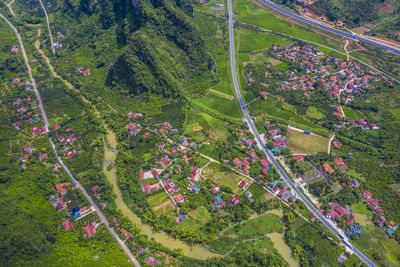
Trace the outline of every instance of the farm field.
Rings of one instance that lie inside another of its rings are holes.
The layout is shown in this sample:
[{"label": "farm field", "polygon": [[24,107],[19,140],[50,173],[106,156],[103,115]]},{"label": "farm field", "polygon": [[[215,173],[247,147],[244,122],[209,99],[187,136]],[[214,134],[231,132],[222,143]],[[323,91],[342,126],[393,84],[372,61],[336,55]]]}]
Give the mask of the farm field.
[{"label": "farm field", "polygon": [[169,198],[167,194],[165,192],[161,192],[151,196],[148,198],[148,202],[154,212],[158,215],[165,215],[171,213],[175,210],[175,208],[172,202]]},{"label": "farm field", "polygon": [[277,215],[272,213],[268,213],[257,218],[249,220],[243,223],[237,225],[233,227],[226,231],[225,235],[236,235],[238,240],[243,240],[257,237],[261,235],[273,232],[282,233],[283,231],[283,224],[281,218]]},{"label": "farm field", "polygon": [[257,199],[266,193],[267,191],[262,188],[262,187],[255,183],[252,183],[247,190],[252,193],[253,196],[252,197],[254,200]]},{"label": "farm field", "polygon": [[400,109],[391,109],[388,111],[390,111],[392,115],[396,118],[396,121],[400,122]]},{"label": "farm field", "polygon": [[358,119],[357,115],[353,110],[349,108],[343,107],[343,111],[347,119],[357,120]]},{"label": "farm field", "polygon": [[250,112],[252,116],[257,116],[257,120],[259,120],[263,123],[266,120],[275,120],[280,123],[293,125],[293,126],[305,129],[309,129],[315,132],[320,132],[328,134],[327,130],[319,125],[298,115],[292,111],[283,108],[277,109],[272,105],[268,103],[261,101],[255,101],[250,104]]},{"label": "farm field", "polygon": [[277,32],[286,34],[321,44],[328,45],[328,44],[337,46],[337,42],[333,41],[330,41],[331,43],[325,38],[317,34],[295,26],[293,24],[289,23],[278,17],[269,11],[262,8],[254,4],[244,0],[241,0],[233,3],[234,12],[237,12],[238,20],[250,24]]},{"label": "farm field", "polygon": [[228,169],[222,168],[220,170],[220,166],[216,163],[212,163],[205,168],[204,168],[202,172],[202,176],[207,179],[212,179],[217,185],[221,186],[225,186],[229,188],[236,194],[240,193],[242,191],[239,186],[239,183],[244,180],[248,181],[249,183],[249,179],[241,175],[237,174],[232,171]]},{"label": "farm field", "polygon": [[274,44],[285,45],[289,42],[285,39],[281,37],[271,34],[265,32],[250,30],[245,28],[241,28],[239,34],[240,32],[240,42],[239,53],[248,52],[254,52],[260,50],[267,50],[271,48]]},{"label": "farm field", "polygon": [[319,120],[323,118],[325,116],[315,107],[311,106],[307,109],[306,116]]},{"label": "farm field", "polygon": [[311,135],[305,135],[304,133],[293,130],[289,128],[287,132],[288,148],[294,153],[314,154],[320,152],[325,152],[327,151],[329,139],[325,137],[321,136]]},{"label": "farm field", "polygon": [[220,160],[220,152],[217,147],[208,144],[204,144],[200,147],[199,147],[198,151],[203,154],[212,158],[218,161]]},{"label": "farm field", "polygon": [[[234,93],[229,65],[228,43],[228,39],[226,37],[226,33],[228,30],[227,26],[221,18],[216,18],[212,17],[200,12],[195,11],[195,21],[200,31],[202,36],[205,41],[216,64],[218,74],[220,79],[218,84],[211,86],[212,89],[224,93],[233,97]],[[200,7],[196,7],[197,10]]]},{"label": "farm field", "polygon": [[186,219],[180,224],[180,228],[183,230],[187,231],[200,228],[201,226],[206,224],[211,218],[211,215],[205,207],[200,207],[200,208],[190,211],[187,215]]},{"label": "farm field", "polygon": [[369,226],[361,227],[362,234],[359,239],[355,240],[354,243],[365,251],[367,255],[371,257],[379,250],[385,250],[386,254],[384,258],[381,258],[379,262],[376,262],[380,265],[389,265],[390,263],[394,266],[399,266],[400,262],[399,263],[400,251],[400,245],[393,239],[388,239],[387,234],[381,229],[375,226],[371,225]]},{"label": "farm field", "polygon": [[359,181],[366,182],[365,176],[364,178],[361,174],[360,174],[355,171],[354,169],[351,169],[347,171],[347,174],[352,176],[358,179]]},{"label": "farm field", "polygon": [[239,105],[234,100],[230,100],[218,94],[211,91],[204,96],[203,97],[195,98],[192,99],[194,103],[203,108],[204,108],[209,111],[214,112],[221,115],[221,116],[228,117],[236,119],[240,119],[241,115],[239,108]]}]

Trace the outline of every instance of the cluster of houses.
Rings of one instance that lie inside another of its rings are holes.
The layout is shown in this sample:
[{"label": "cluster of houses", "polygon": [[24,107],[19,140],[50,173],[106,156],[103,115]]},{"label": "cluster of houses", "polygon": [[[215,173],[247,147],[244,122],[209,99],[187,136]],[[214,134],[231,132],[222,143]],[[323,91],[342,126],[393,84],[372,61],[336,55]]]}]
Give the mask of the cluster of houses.
[{"label": "cluster of houses", "polygon": [[90,69],[85,69],[84,67],[80,67],[76,69],[79,73],[84,75],[85,76],[89,76],[91,73]]},{"label": "cluster of houses", "polygon": [[272,138],[273,146],[271,149],[271,150],[274,154],[279,152],[283,149],[287,148],[286,141],[286,137],[281,135],[280,136],[281,130],[278,128],[270,130],[264,135],[264,140],[268,140],[269,136],[270,137]]},{"label": "cluster of houses", "polygon": [[[317,83],[321,84],[333,98],[337,99],[341,96],[343,101],[347,103],[354,100],[355,95],[362,96],[362,90],[367,90],[371,88],[370,83],[374,81],[382,81],[388,86],[393,86],[393,82],[388,77],[384,76],[373,70],[368,71],[364,69],[356,63],[348,63],[342,59],[326,55],[317,49],[309,45],[300,46],[289,44],[285,47],[279,46],[273,46],[271,52],[275,57],[284,59],[298,63],[305,69],[306,74],[296,69],[288,70],[289,79],[283,81],[279,81],[277,85],[287,91],[296,90],[302,90],[305,97],[309,97],[308,90],[314,89]],[[267,87],[270,85],[264,81],[260,82],[263,87]],[[270,73],[266,72],[265,78],[271,77]],[[248,78],[250,84],[254,82],[253,78]],[[267,94],[263,89],[260,96]]]},{"label": "cluster of houses", "polygon": [[343,125],[341,123],[340,125],[336,124],[335,123],[335,127],[339,130],[343,128],[343,126],[355,128],[359,128],[363,130],[376,130],[380,129],[377,123],[371,123],[373,122],[368,123],[365,119],[356,120],[348,119],[346,118],[342,108],[341,106],[332,106],[335,110],[333,113],[334,116],[339,119],[344,119],[345,121]]},{"label": "cluster of houses", "polygon": [[[63,136],[59,134],[57,134],[57,139],[58,141],[62,146],[60,150],[60,152],[65,153],[68,158],[72,158],[76,153],[76,150],[69,147],[68,146],[68,145],[72,146],[77,139],[70,134],[66,137]],[[58,124],[56,124],[52,127],[54,131],[60,130],[59,129],[62,127]],[[66,132],[70,132],[72,130],[68,128],[67,127]]]},{"label": "cluster of houses", "polygon": [[15,53],[15,54],[19,52],[19,50],[18,46],[14,45],[11,46],[11,51],[10,49],[11,53]]},{"label": "cluster of houses", "polygon": [[[18,119],[11,123],[14,129],[19,130],[23,127],[25,121],[29,125],[36,124],[40,122],[40,115],[35,113],[34,109],[38,107],[27,107],[22,105],[25,103],[29,106],[32,106],[32,102],[36,99],[34,96],[29,95],[23,99],[19,98],[12,102],[12,105],[16,108],[16,112]],[[40,133],[43,134],[48,133],[44,127],[39,128],[35,127],[29,132],[34,136]],[[31,85],[29,81],[25,81],[24,90],[28,92],[30,89]],[[20,79],[17,77],[12,80],[13,83],[19,83]]]},{"label": "cluster of houses", "polygon": [[294,202],[295,200],[295,198],[291,191],[286,186],[286,185],[279,180],[275,180],[269,184],[266,181],[266,185],[270,188],[274,195],[278,196],[279,197],[285,202]]},{"label": "cluster of houses", "polygon": [[381,216],[378,218],[379,222],[379,226],[382,227],[383,227],[386,221],[385,217],[383,216],[384,212],[380,207],[379,204],[379,199],[377,198],[372,198],[372,193],[368,192],[370,191],[366,191],[362,193],[362,198],[374,211],[378,216]]},{"label": "cluster of houses", "polygon": [[341,227],[345,230],[346,229],[345,233],[347,236],[351,236],[351,232],[352,233],[360,235],[361,233],[360,226],[359,224],[355,222],[355,218],[351,215],[351,210],[349,206],[343,207],[338,203],[334,202],[329,204],[329,211],[325,213],[326,218],[331,219],[335,221],[342,219],[346,214],[347,218],[346,216],[345,226]]}]

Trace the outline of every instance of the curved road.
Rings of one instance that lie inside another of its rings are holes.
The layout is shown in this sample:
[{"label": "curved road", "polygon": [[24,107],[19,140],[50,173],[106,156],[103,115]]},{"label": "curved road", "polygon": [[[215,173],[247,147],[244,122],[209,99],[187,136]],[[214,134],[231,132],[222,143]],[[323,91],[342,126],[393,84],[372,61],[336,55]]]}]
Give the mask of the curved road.
[{"label": "curved road", "polygon": [[[109,223],[104,215],[97,206],[85,189],[80,183],[73,175],[69,169],[64,163],[57,151],[53,139],[49,138],[53,149],[60,163],[66,172],[79,189],[82,191],[85,197],[93,207],[101,220],[113,236],[114,238],[135,266],[140,266],[140,264],[126,245],[119,237],[113,228],[109,227]],[[24,59],[25,63],[27,67],[29,76],[37,98],[41,112],[42,117],[45,125],[46,130],[48,132],[49,124],[45,110],[43,106],[41,98],[39,93],[37,89],[36,83],[33,77],[31,68],[29,64],[28,58],[23,45],[22,39],[16,28],[0,13],[0,17],[12,28],[16,35],[18,39]]]},{"label": "curved road", "polygon": [[238,100],[240,104],[244,117],[246,123],[254,135],[257,143],[262,149],[265,153],[267,157],[277,170],[283,178],[286,184],[291,187],[300,199],[319,219],[323,224],[327,227],[348,247],[363,261],[370,266],[375,267],[375,264],[371,261],[361,252],[348,241],[343,235],[339,233],[333,225],[320,212],[320,211],[315,208],[295,185],[276,161],[271,152],[264,144],[261,137],[258,133],[255,127],[253,122],[250,117],[242,98],[237,79],[235,63],[234,37],[233,28],[233,20],[232,7],[231,0],[228,0],[229,24],[230,46],[230,53],[231,69],[234,85]]},{"label": "curved road", "polygon": [[370,40],[358,35],[354,35],[323,24],[319,23],[296,14],[278,6],[277,5],[266,0],[258,0],[258,1],[267,6],[283,14],[305,23],[319,28],[336,34],[350,39],[367,43],[375,46],[390,52],[400,55],[400,50],[381,44],[381,43]]}]

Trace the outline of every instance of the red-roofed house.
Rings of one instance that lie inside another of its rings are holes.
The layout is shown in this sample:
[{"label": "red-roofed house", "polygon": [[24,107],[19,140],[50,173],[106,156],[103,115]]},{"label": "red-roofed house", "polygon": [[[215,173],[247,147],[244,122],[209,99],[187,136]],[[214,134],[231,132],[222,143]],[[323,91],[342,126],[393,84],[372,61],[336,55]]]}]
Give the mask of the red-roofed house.
[{"label": "red-roofed house", "polygon": [[73,226],[73,224],[67,220],[65,220],[64,222],[63,220],[62,226],[64,230],[65,231],[66,231],[72,228]]},{"label": "red-roofed house", "polygon": [[335,173],[334,172],[334,170],[328,165],[330,164],[324,163],[323,166],[325,171],[329,174]]},{"label": "red-roofed house", "polygon": [[174,198],[177,203],[185,202],[185,199],[183,195],[181,194],[178,195],[174,197]]},{"label": "red-roofed house", "polygon": [[235,195],[231,197],[229,201],[230,201],[230,203],[237,205],[238,204],[242,201],[239,199],[238,199]]},{"label": "red-roofed house", "polygon": [[351,217],[347,220],[346,221],[347,226],[348,225],[352,223],[355,219],[353,216]]},{"label": "red-roofed house", "polygon": [[377,206],[379,202],[379,201],[380,200],[376,199],[369,198],[368,201],[369,205],[373,207]]},{"label": "red-roofed house", "polygon": [[158,177],[159,175],[157,171],[158,170],[153,170],[152,173],[154,176],[154,177]]},{"label": "red-roofed house", "polygon": [[362,194],[363,199],[369,199],[372,195],[373,194],[368,191],[363,192],[363,196]]},{"label": "red-roofed house", "polygon": [[144,194],[152,193],[159,190],[160,186],[159,183],[156,183],[152,185],[146,184],[142,185],[141,188],[142,186],[142,192],[143,190]]},{"label": "red-roofed house", "polygon": [[144,173],[143,169],[140,169],[138,173],[138,177],[139,179],[143,179],[144,175]]},{"label": "red-roofed house", "polygon": [[302,155],[298,155],[293,158],[296,162],[298,162],[304,159],[304,156]]},{"label": "red-roofed house", "polygon": [[341,158],[336,158],[335,157],[334,162],[340,165],[344,164],[343,159]]},{"label": "red-roofed house", "polygon": [[90,237],[96,233],[96,230],[94,225],[93,224],[89,224],[89,225],[83,228],[84,230],[84,234],[85,232],[86,237]]}]

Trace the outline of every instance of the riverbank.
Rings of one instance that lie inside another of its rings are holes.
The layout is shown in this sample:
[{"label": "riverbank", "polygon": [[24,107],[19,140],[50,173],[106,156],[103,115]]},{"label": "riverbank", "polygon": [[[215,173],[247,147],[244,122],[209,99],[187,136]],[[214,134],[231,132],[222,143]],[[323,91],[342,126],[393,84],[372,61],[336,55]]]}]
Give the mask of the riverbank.
[{"label": "riverbank", "polygon": [[205,247],[201,245],[190,246],[182,241],[172,238],[163,232],[155,233],[150,225],[142,223],[141,219],[129,209],[123,200],[121,191],[118,185],[115,167],[113,167],[109,170],[107,170],[107,166],[115,161],[116,157],[116,153],[117,141],[115,133],[108,129],[106,138],[108,142],[109,148],[105,147],[104,156],[103,172],[106,176],[107,180],[113,187],[113,193],[117,196],[115,201],[117,209],[121,210],[124,215],[137,225],[141,232],[152,238],[157,242],[171,249],[179,248],[183,249],[183,254],[186,256],[198,259],[204,259],[220,255],[211,252]]}]

